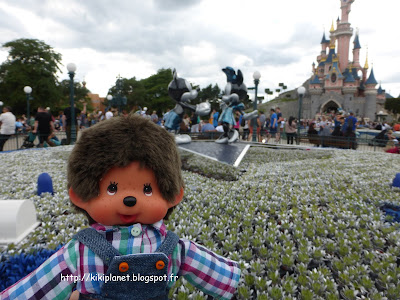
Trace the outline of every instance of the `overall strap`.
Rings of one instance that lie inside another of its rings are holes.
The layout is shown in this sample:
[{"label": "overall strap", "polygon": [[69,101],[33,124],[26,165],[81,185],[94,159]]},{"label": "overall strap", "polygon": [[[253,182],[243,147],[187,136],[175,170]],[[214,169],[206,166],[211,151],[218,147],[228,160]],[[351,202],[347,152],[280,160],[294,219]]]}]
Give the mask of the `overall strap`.
[{"label": "overall strap", "polygon": [[172,231],[168,231],[164,241],[156,251],[156,253],[163,253],[167,256],[171,255],[172,253],[179,241],[179,237],[174,233]]},{"label": "overall strap", "polygon": [[120,253],[99,233],[93,228],[87,228],[80,231],[72,237],[85,245],[103,260],[103,263],[108,266],[112,260],[116,256],[120,256]]}]

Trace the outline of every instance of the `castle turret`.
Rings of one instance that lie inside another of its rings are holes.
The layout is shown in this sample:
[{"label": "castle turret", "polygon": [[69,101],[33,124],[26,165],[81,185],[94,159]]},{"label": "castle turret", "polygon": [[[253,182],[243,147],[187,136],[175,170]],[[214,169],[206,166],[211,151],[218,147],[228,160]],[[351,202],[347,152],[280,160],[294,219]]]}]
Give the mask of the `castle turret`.
[{"label": "castle turret", "polygon": [[359,38],[358,30],[357,30],[354,41],[353,42],[354,45],[353,50],[353,67],[357,69],[361,68],[359,60],[360,51],[361,47],[360,45]]},{"label": "castle turret", "polygon": [[327,40],[325,36],[325,32],[324,31],[323,36],[321,42],[321,58],[326,57],[326,50],[329,46],[330,40]]},{"label": "castle turret", "polygon": [[350,26],[350,24],[348,21],[348,17],[351,10],[351,4],[356,0],[341,0],[341,7],[342,15],[341,20],[338,24],[337,29],[334,34],[334,35],[338,42],[338,47],[339,65],[342,72],[348,67],[349,57],[349,51],[350,39],[353,34],[353,30]]},{"label": "castle turret", "polygon": [[373,70],[373,69],[372,67],[370,74],[370,75],[366,82],[365,81],[366,90],[370,89],[374,89],[375,91],[375,87],[378,83],[375,78]]},{"label": "castle turret", "polygon": [[375,118],[375,113],[377,110],[377,90],[375,87],[378,83],[375,78],[373,70],[373,68],[371,68],[370,76],[369,77],[365,83],[365,95],[366,99],[365,112],[365,116],[369,117],[372,120],[376,119]]},{"label": "castle turret", "polygon": [[383,88],[382,90],[381,82],[380,84],[377,91],[377,99],[381,100],[385,100],[386,98],[386,92]]},{"label": "castle turret", "polygon": [[320,95],[323,93],[322,84],[320,80],[319,79],[317,71],[317,69],[312,79],[309,84],[309,93],[312,95]]}]

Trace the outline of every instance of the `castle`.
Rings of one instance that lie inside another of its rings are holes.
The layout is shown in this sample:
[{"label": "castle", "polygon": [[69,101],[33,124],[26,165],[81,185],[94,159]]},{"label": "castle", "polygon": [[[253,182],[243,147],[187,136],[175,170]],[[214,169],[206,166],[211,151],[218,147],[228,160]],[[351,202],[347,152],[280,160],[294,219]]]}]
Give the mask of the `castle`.
[{"label": "castle", "polygon": [[351,62],[349,56],[350,41],[353,35],[353,28],[351,28],[349,21],[349,14],[351,10],[351,5],[356,0],[340,0],[341,4],[341,19],[338,17],[335,30],[333,22],[330,31],[330,40],[326,39],[324,31],[321,43],[321,53],[317,57],[318,64],[313,63],[312,68],[313,75],[305,84],[307,92],[303,100],[303,111],[302,118],[313,119],[316,115],[340,109],[347,111],[353,111],[357,117],[373,121],[377,119],[377,113],[384,110],[384,105],[386,98],[386,93],[380,86],[376,88],[378,83],[375,78],[372,67],[369,71],[368,56],[363,67],[359,60],[361,46],[359,40],[359,34],[357,30],[353,40],[352,58]]}]

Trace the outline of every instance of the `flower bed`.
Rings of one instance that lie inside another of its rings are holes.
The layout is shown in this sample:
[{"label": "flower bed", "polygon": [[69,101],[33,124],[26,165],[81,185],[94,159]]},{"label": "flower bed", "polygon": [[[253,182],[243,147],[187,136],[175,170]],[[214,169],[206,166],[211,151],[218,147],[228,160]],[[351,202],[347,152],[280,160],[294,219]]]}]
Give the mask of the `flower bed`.
[{"label": "flower bed", "polygon": [[[187,237],[205,245],[220,254],[239,261],[242,269],[242,275],[237,294],[238,299],[354,299],[358,298],[381,299],[397,299],[400,292],[400,226],[384,215],[379,208],[383,203],[400,204],[400,192],[389,187],[395,175],[400,171],[400,156],[378,153],[335,150],[328,151],[274,150],[263,148],[251,148],[238,169],[212,161],[185,156],[186,170],[183,171],[186,187],[185,198],[172,215],[168,227],[182,237]],[[15,254],[30,253],[42,248],[53,249],[69,240],[79,229],[87,225],[85,218],[72,212],[66,188],[66,162],[71,148],[67,146],[43,150],[31,150],[0,154],[0,194],[2,199],[33,199],[38,212],[38,218],[42,223],[32,234],[17,245],[10,244],[1,251],[0,262]],[[52,176],[55,195],[35,196],[37,176],[45,171]],[[203,295],[181,279],[173,292],[176,299],[187,299],[190,294],[194,299],[203,299]]]}]

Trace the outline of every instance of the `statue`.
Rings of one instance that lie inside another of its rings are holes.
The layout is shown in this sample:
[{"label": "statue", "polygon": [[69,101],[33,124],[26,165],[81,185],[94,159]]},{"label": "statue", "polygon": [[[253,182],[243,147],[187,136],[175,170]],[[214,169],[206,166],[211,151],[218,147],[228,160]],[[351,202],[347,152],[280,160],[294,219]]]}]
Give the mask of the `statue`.
[{"label": "statue", "polygon": [[164,126],[169,131],[177,134],[176,139],[175,138],[177,144],[188,143],[192,140],[189,135],[179,135],[180,126],[184,112],[185,108],[195,112],[195,114],[200,116],[204,116],[209,114],[211,110],[211,105],[207,102],[203,102],[199,104],[195,105],[190,104],[190,101],[195,99],[197,96],[197,91],[193,90],[189,82],[183,78],[179,78],[175,69],[174,68],[173,75],[173,79],[170,83],[168,87],[168,91],[169,95],[176,103],[175,107],[169,112],[166,118]]},{"label": "statue", "polygon": [[228,67],[221,70],[226,74],[227,78],[227,83],[225,87],[225,94],[222,98],[221,106],[222,112],[218,121],[221,122],[224,130],[224,132],[216,141],[216,143],[230,143],[234,142],[238,140],[239,136],[238,132],[232,128],[236,123],[234,112],[238,111],[245,120],[250,120],[258,117],[258,110],[255,110],[250,113],[243,113],[244,107],[242,102],[247,96],[247,88],[243,82],[243,75],[239,69],[236,75],[234,68]]}]

